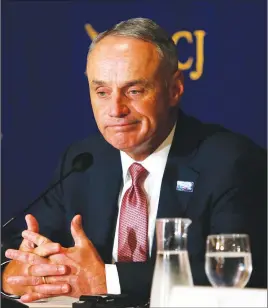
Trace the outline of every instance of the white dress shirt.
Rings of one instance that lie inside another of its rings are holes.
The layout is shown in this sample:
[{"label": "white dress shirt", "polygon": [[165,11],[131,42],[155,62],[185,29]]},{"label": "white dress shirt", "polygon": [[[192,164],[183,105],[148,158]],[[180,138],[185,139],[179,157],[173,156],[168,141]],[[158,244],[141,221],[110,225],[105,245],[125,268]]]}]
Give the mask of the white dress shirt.
[{"label": "white dress shirt", "polygon": [[[148,232],[149,254],[151,255],[153,241],[155,228],[155,224],[157,213],[160,194],[162,180],[168,156],[174,135],[176,125],[175,125],[169,135],[155,151],[143,161],[138,161],[149,173],[144,182],[144,189],[146,193],[148,205]],[[116,230],[114,239],[113,254],[113,262],[117,262],[118,252],[118,232],[121,203],[126,190],[131,186],[132,182],[131,177],[128,170],[131,165],[136,162],[124,152],[120,151],[122,167],[123,182],[118,200],[118,214]],[[116,265],[112,264],[105,264],[106,272],[106,276],[107,292],[110,294],[120,294],[121,290]]]}]

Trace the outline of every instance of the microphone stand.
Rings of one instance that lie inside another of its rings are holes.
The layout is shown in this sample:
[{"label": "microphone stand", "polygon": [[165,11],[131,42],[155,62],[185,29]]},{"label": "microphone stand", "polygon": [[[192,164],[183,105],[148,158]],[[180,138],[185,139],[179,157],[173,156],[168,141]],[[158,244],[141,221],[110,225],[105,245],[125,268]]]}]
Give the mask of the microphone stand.
[{"label": "microphone stand", "polygon": [[7,226],[18,217],[29,210],[32,206],[42,199],[48,192],[54,188],[61,182],[66,178],[72,173],[76,170],[72,169],[60,179],[51,186],[50,186],[33,201],[24,209],[16,215],[7,221],[2,227],[2,229],[6,227]]}]

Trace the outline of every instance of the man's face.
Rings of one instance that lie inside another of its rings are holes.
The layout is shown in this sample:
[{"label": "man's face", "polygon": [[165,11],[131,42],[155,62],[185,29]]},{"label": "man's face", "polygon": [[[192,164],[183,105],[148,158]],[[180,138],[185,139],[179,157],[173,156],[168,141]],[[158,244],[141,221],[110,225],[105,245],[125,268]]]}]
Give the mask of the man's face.
[{"label": "man's face", "polygon": [[[153,44],[136,39],[130,38],[108,36],[97,43],[95,47],[88,57],[87,72],[89,83],[92,108],[99,130],[107,141],[116,148],[124,151],[132,156],[138,155],[151,149],[155,149],[166,137],[171,123],[172,116],[171,107],[176,105],[181,91],[172,81],[173,77],[165,81],[165,77],[161,71],[161,60],[156,48]],[[168,87],[165,83],[169,83]]]}]

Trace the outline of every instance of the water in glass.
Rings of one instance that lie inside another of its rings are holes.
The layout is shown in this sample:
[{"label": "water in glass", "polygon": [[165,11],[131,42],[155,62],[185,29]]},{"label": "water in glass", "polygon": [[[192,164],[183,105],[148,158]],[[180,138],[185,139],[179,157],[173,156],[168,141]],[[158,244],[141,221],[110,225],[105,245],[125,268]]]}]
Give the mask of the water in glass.
[{"label": "water in glass", "polygon": [[157,249],[157,256],[155,265],[151,292],[150,307],[168,307],[169,305],[172,288],[176,286],[193,286],[193,283],[186,242],[187,244],[187,229],[191,222],[189,219],[183,219],[178,218],[174,219],[158,219],[156,223]]},{"label": "water in glass", "polygon": [[248,282],[250,278],[252,270],[252,265],[251,254],[249,249],[248,238],[246,235],[219,235],[214,237],[212,236],[208,237],[205,267],[206,274],[213,287],[233,287],[244,288]]}]

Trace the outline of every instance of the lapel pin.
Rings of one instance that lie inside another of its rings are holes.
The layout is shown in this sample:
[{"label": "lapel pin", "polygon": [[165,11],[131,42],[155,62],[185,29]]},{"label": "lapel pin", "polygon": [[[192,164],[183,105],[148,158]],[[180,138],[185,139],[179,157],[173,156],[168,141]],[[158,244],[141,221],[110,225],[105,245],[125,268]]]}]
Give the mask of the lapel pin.
[{"label": "lapel pin", "polygon": [[186,192],[193,192],[194,184],[194,182],[184,181],[177,181],[177,183],[176,190]]}]

